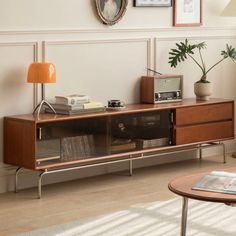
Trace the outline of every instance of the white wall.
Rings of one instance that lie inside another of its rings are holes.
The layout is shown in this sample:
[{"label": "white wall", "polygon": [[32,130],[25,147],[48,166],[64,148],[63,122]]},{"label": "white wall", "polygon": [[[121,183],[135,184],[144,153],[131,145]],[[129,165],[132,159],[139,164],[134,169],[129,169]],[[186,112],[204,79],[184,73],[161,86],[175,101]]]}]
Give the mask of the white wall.
[{"label": "white wall", "polygon": [[[88,94],[94,99],[103,101],[105,105],[107,100],[113,98],[121,99],[128,103],[139,102],[139,76],[146,74],[146,67],[154,68],[164,73],[172,72],[184,74],[184,97],[193,97],[193,82],[200,78],[200,72],[192,62],[188,61],[182,64],[176,69],[171,69],[168,63],[168,51],[178,41],[187,37],[194,41],[206,41],[208,46],[204,54],[207,64],[211,64],[220,58],[220,51],[224,49],[226,42],[236,47],[236,18],[230,17],[221,17],[220,13],[229,1],[225,0],[218,1],[208,0],[203,0],[203,27],[188,27],[178,28],[172,27],[172,8],[134,8],[130,0],[126,14],[120,22],[113,26],[103,25],[96,16],[94,0],[40,0],[10,0],[6,1],[0,0],[0,98],[1,102],[0,119],[0,192],[12,189],[13,172],[14,168],[3,164],[3,117],[15,114],[28,113],[32,111],[34,91],[32,84],[26,84],[27,67],[33,61],[41,61],[45,59],[54,63],[57,69],[57,83],[45,86],[48,100],[59,94],[80,93]],[[208,77],[213,83],[214,91],[214,97],[230,98],[235,99],[235,79],[236,65],[228,60],[210,73]],[[87,170],[81,171],[79,176],[84,176],[112,171],[112,166]],[[33,186],[35,179],[31,173],[26,175],[23,187]],[[228,150],[232,151],[235,145],[232,141],[228,145]],[[166,161],[166,156],[163,160],[159,158],[157,162]],[[69,178],[73,178],[75,174],[71,174]]]}]

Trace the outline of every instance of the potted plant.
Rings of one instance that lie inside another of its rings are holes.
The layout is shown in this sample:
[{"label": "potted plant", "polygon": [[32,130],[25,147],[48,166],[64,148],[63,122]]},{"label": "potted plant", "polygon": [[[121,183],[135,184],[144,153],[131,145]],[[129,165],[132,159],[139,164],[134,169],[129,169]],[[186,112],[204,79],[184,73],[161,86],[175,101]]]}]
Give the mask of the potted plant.
[{"label": "potted plant", "polygon": [[[170,55],[169,60],[171,67],[176,67],[179,63],[184,61],[188,58],[191,58],[194,62],[200,69],[202,73],[201,77],[199,81],[195,82],[194,87],[194,91],[196,95],[198,100],[208,100],[212,92],[211,91],[211,85],[210,81],[207,80],[207,75],[212,69],[223,61],[228,58],[232,59],[232,61],[236,62],[236,50],[230,45],[226,44],[226,49],[222,51],[221,50],[221,54],[222,58],[214,64],[208,69],[207,69],[202,56],[201,50],[206,48],[206,44],[207,43],[203,42],[196,44],[190,44],[188,40],[186,38],[184,42],[176,43],[177,48],[173,49],[170,50],[169,55]],[[197,60],[194,56],[195,51],[197,51],[199,55],[199,60]]]}]

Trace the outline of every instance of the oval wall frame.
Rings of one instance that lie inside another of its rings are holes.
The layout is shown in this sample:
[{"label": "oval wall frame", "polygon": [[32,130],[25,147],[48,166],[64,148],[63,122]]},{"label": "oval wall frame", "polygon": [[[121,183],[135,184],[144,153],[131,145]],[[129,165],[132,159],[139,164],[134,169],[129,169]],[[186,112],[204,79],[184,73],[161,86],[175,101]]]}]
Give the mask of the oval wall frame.
[{"label": "oval wall frame", "polygon": [[95,0],[97,11],[99,17],[104,24],[109,25],[113,25],[117,23],[117,22],[121,20],[126,11],[128,3],[128,0]]}]

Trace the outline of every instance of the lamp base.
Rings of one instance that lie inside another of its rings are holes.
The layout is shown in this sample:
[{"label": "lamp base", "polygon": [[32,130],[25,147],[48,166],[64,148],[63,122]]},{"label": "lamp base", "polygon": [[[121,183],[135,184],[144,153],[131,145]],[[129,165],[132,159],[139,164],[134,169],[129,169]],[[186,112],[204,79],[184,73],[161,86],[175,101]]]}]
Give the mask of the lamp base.
[{"label": "lamp base", "polygon": [[56,114],[56,112],[54,108],[45,100],[44,99],[34,108],[33,113],[34,115],[35,113],[38,109],[37,115],[39,116],[40,113],[43,106],[45,105],[49,108]]}]

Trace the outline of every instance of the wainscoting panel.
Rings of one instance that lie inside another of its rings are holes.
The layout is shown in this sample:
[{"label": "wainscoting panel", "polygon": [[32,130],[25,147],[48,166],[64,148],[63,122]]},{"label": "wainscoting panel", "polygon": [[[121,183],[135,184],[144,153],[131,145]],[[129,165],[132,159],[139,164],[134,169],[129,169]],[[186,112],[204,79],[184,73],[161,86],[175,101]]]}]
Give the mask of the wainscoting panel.
[{"label": "wainscoting panel", "polygon": [[120,39],[98,40],[64,41],[48,41],[44,42],[44,53],[45,61],[51,61],[56,65],[57,73],[57,83],[48,85],[46,89],[46,96],[65,95],[77,93],[90,95],[92,99],[102,101],[106,105],[108,99],[119,99],[124,100],[125,103],[136,103],[140,101],[139,95],[140,85],[140,76],[147,74],[147,68],[149,68],[151,64],[151,39],[147,38],[136,38],[132,39]]},{"label": "wainscoting panel", "polygon": [[[3,164],[3,120],[4,116],[27,113],[31,112],[33,108],[34,98],[34,86],[31,84],[27,84],[27,71],[28,65],[34,61],[37,61],[38,53],[38,42],[1,42],[0,45],[0,69],[0,99],[1,103],[0,116],[0,179],[6,177],[15,168]],[[0,193],[3,189],[0,186]]]}]

